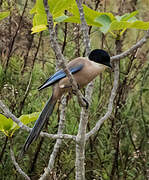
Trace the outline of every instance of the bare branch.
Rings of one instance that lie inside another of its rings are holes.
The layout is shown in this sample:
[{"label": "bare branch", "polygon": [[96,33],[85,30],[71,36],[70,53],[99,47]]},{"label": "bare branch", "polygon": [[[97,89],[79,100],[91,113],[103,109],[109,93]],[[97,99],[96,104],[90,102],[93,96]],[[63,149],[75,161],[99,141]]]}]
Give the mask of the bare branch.
[{"label": "bare branch", "polygon": [[86,107],[86,104],[84,100],[82,99],[84,98],[80,91],[79,90],[77,84],[72,75],[69,71],[68,68],[67,68],[65,63],[66,61],[64,57],[61,52],[60,48],[57,42],[55,32],[53,26],[53,19],[52,15],[49,10],[48,0],[44,0],[44,5],[47,16],[48,27],[50,35],[50,40],[51,46],[53,50],[54,51],[57,58],[57,63],[59,68],[61,67],[64,71],[69,79],[69,80],[72,85],[72,89],[75,91],[78,98],[78,101],[81,106]]},{"label": "bare branch", "polygon": [[[76,170],[76,174],[75,179],[78,180],[85,180],[85,168],[84,164],[85,156],[85,146],[86,142],[85,139],[86,131],[88,120],[88,116],[89,110],[84,108],[82,108],[80,119],[79,127],[78,132],[76,139],[76,160],[75,164]],[[81,29],[83,33],[84,41],[86,49],[86,55],[89,55],[90,51],[90,41],[88,33],[88,28],[87,24],[85,20],[82,4],[82,1],[80,0],[76,0],[80,15],[81,25]],[[91,100],[93,88],[93,82],[92,82],[87,86],[86,91],[86,100],[87,98],[89,103]]]},{"label": "bare branch", "polygon": [[51,134],[43,132],[40,133],[41,137],[46,137],[54,139],[71,139],[75,141],[76,140],[76,136],[75,135],[65,134],[59,134],[61,133],[57,134]]},{"label": "bare branch", "polygon": [[104,116],[99,120],[98,121],[95,126],[91,131],[86,134],[86,139],[87,141],[89,137],[97,132],[101,126],[104,122],[106,120],[109,118],[112,112],[113,108],[113,104],[116,94],[118,86],[119,76],[119,67],[117,62],[116,65],[114,69],[114,78],[113,89],[112,89],[110,97],[108,106],[108,110]]},{"label": "bare branch", "polygon": [[30,128],[25,125],[16,117],[15,116],[15,115],[11,113],[7,107],[3,104],[2,100],[0,100],[0,109],[3,110],[4,114],[6,117],[10,117],[16,124],[18,124],[19,127],[27,131],[30,131],[32,129]]},{"label": "bare branch", "polygon": [[19,165],[16,161],[13,150],[12,149],[12,145],[10,142],[10,151],[11,159],[16,169],[19,173],[20,174],[27,180],[31,180],[29,176],[27,176],[27,174],[21,169]]},{"label": "bare branch", "polygon": [[86,48],[86,56],[88,56],[90,52],[90,40],[88,32],[88,28],[89,29],[85,20],[84,12],[83,11],[82,0],[76,0],[80,15],[81,25],[81,29],[83,33],[84,40],[84,44]]},{"label": "bare branch", "polygon": [[146,32],[145,36],[134,45],[130,48],[124,52],[118,55],[116,55],[112,57],[111,56],[111,61],[118,60],[119,60],[127,56],[132,53],[132,52],[140,47],[145,43],[146,43],[146,42],[149,38],[149,31],[146,31]]}]

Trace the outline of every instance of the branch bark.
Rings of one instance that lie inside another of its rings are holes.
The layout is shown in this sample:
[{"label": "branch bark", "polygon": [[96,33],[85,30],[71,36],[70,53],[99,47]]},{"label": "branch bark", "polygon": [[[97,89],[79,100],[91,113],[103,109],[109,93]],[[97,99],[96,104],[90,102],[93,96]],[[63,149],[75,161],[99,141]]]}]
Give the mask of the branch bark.
[{"label": "branch bark", "polygon": [[95,126],[91,131],[86,134],[86,140],[88,140],[90,136],[96,133],[104,122],[106,120],[109,118],[112,112],[113,108],[113,104],[116,94],[116,92],[118,87],[119,75],[119,67],[117,63],[116,64],[114,70],[114,77],[113,88],[111,92],[110,98],[109,100],[108,109],[105,115],[99,120],[98,121]]},{"label": "branch bark", "polygon": [[29,176],[27,176],[27,174],[21,169],[19,165],[16,161],[12,147],[12,143],[10,143],[10,151],[11,159],[16,169],[19,173],[21,175],[23,175],[21,176],[25,178],[23,179],[30,180],[31,180]]},{"label": "branch bark", "polygon": [[[76,174],[75,179],[78,180],[85,180],[85,168],[84,164],[85,156],[85,146],[86,142],[85,138],[87,125],[88,121],[88,117],[89,111],[88,109],[82,108],[80,119],[79,127],[78,132],[76,139],[76,163],[75,161]],[[88,28],[87,23],[86,23],[81,0],[76,0],[77,5],[79,10],[81,23],[81,29],[83,33],[83,37],[84,41],[86,55],[88,56],[90,52],[90,41],[88,31],[89,33]],[[93,89],[93,82],[92,82],[87,86],[86,90],[85,95],[86,93],[85,98],[89,101],[87,102],[91,102],[91,100]]]},{"label": "branch bark", "polygon": [[130,48],[122,53],[118,55],[116,55],[112,57],[111,56],[111,61],[119,60],[127,56],[133,52],[134,51],[141,47],[142,45],[146,43],[146,42],[149,38],[149,30],[147,31],[146,32],[145,36],[134,45]]}]

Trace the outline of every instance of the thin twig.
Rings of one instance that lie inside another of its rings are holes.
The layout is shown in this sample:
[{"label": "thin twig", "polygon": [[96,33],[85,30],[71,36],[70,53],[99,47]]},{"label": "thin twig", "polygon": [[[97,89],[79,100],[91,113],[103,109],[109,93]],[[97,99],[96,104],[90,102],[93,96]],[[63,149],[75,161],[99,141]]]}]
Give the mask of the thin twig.
[{"label": "thin twig", "polygon": [[16,161],[13,150],[12,149],[12,143],[10,143],[10,151],[11,159],[16,169],[19,173],[21,175],[27,180],[31,180],[29,176],[27,176],[27,174],[21,169],[19,165]]},{"label": "thin twig", "polygon": [[149,38],[149,31],[146,31],[146,32],[145,36],[134,45],[130,48],[124,52],[118,55],[116,55],[112,57],[111,56],[111,61],[118,60],[119,60],[127,56],[140,47],[145,43],[146,43],[146,42]]},{"label": "thin twig", "polygon": [[97,132],[106,119],[108,119],[110,116],[112,112],[113,108],[113,104],[116,94],[116,92],[118,87],[119,73],[119,69],[117,65],[114,70],[114,79],[113,88],[111,92],[110,98],[109,100],[108,109],[105,115],[99,120],[98,121],[95,126],[91,131],[86,134],[86,139],[87,141],[89,137]]},{"label": "thin twig", "polygon": [[24,106],[25,101],[29,93],[30,88],[31,84],[32,76],[32,72],[31,70],[29,80],[24,94],[23,99],[20,103],[20,106],[19,115],[21,115],[22,110]]}]

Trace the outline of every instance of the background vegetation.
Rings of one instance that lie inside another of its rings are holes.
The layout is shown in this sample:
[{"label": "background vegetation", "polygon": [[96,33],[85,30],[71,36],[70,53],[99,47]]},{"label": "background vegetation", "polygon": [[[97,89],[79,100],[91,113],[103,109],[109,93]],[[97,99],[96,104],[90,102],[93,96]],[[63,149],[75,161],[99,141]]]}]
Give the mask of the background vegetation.
[{"label": "background vegetation", "polygon": [[[125,179],[130,180],[144,180],[149,178],[149,112],[148,108],[149,100],[149,90],[148,86],[149,82],[149,45],[147,43],[135,53],[120,61],[120,79],[119,86],[114,105],[114,109],[110,118],[106,121],[97,134],[91,137],[86,146],[86,179],[123,180]],[[32,22],[32,16],[30,13],[35,1],[28,1],[27,6],[25,1],[16,0],[6,1],[0,0],[0,7],[2,11],[10,11],[10,16],[0,22],[0,62],[0,97],[14,114],[19,117],[23,114],[30,114],[36,112],[40,112],[51,93],[51,88],[38,92],[37,88],[43,83],[45,79],[55,71],[55,57],[48,40],[49,38],[48,30],[37,34],[31,34]],[[104,35],[97,27],[90,28],[91,48],[103,48],[107,50],[111,56],[118,54],[128,49],[140,39],[145,33],[141,30],[128,29],[117,42],[110,33]],[[52,151],[55,140],[51,140],[44,138],[39,138],[30,148],[28,152],[20,163],[23,170],[33,179],[37,179],[47,165],[49,156]],[[84,55],[83,37],[78,24],[66,23],[58,23],[56,27],[58,41],[61,46],[61,50],[66,58],[70,60],[76,57]],[[102,117],[106,111],[108,101],[113,81],[113,73],[108,70],[96,79],[92,103],[90,107],[90,116],[88,126],[88,131],[92,128],[100,117]],[[140,1],[136,0],[116,1],[102,0],[89,0],[84,3],[91,8],[103,12],[111,12],[115,15],[120,15],[137,10],[139,11],[138,17],[144,21],[149,21],[148,6],[149,8],[149,0],[144,0]],[[51,179],[74,179],[75,157],[75,145],[73,141],[69,140],[65,140],[59,151]],[[9,150],[10,143],[7,136],[0,131],[0,179],[20,179],[22,178],[16,171],[11,161]],[[76,134],[78,126],[80,108],[75,97],[67,104],[67,109],[65,133]],[[16,156],[18,155],[25,140],[28,134],[27,132],[18,129],[13,136],[13,148]],[[52,117],[44,129],[50,133],[56,133],[59,119],[59,104],[58,104]],[[34,125],[31,122],[30,126]]]}]

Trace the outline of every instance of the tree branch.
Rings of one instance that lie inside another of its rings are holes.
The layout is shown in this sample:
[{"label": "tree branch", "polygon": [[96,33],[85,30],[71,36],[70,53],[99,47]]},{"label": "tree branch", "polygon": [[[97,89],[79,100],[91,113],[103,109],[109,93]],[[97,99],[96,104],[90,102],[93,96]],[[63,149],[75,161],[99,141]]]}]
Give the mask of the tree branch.
[{"label": "tree branch", "polygon": [[83,10],[82,1],[83,0],[76,0],[77,5],[79,10],[81,23],[81,29],[83,33],[83,38],[84,36],[83,41],[84,39],[84,44],[86,48],[85,47],[86,52],[86,56],[88,56],[90,52],[90,42],[89,33],[88,35],[89,30],[87,29],[89,29],[86,22]]},{"label": "tree branch", "polygon": [[[84,164],[85,156],[85,146],[86,142],[85,139],[86,131],[88,120],[88,116],[89,110],[84,108],[82,108],[80,119],[80,121],[78,131],[76,138],[76,163],[75,161],[76,174],[75,179],[78,180],[85,180],[85,168]],[[90,52],[90,41],[88,33],[89,32],[88,29],[87,23],[86,23],[81,0],[76,0],[77,5],[79,10],[81,23],[81,29],[83,33],[85,48],[87,57],[88,56]],[[85,94],[86,93],[85,97],[88,101],[89,103],[91,100],[93,88],[93,82],[92,82],[87,86]]]},{"label": "tree branch", "polygon": [[124,52],[118,55],[113,56],[111,57],[111,61],[118,60],[119,60],[127,56],[132,53],[132,52],[140,47],[145,43],[146,43],[146,42],[149,38],[149,30],[147,31],[146,32],[145,36],[134,45],[130,48]]},{"label": "tree branch", "polygon": [[28,127],[21,122],[15,115],[11,113],[7,107],[3,104],[2,100],[0,100],[0,109],[3,110],[5,116],[11,118],[17,125],[18,123],[18,126],[22,129],[26,130],[27,131],[31,131],[31,128]]},{"label": "tree branch", "polygon": [[113,89],[112,89],[110,97],[108,106],[108,110],[104,116],[99,120],[98,121],[95,126],[91,131],[86,134],[86,140],[88,140],[90,136],[96,133],[104,122],[105,120],[109,118],[112,112],[113,108],[113,103],[116,95],[117,87],[118,89],[119,74],[119,68],[117,63],[114,69],[114,78]]},{"label": "tree branch", "polygon": [[27,174],[21,169],[19,165],[16,161],[13,150],[12,149],[12,143],[10,143],[10,151],[11,159],[16,169],[19,173],[20,174],[27,180],[31,180],[29,176],[27,176]]}]

